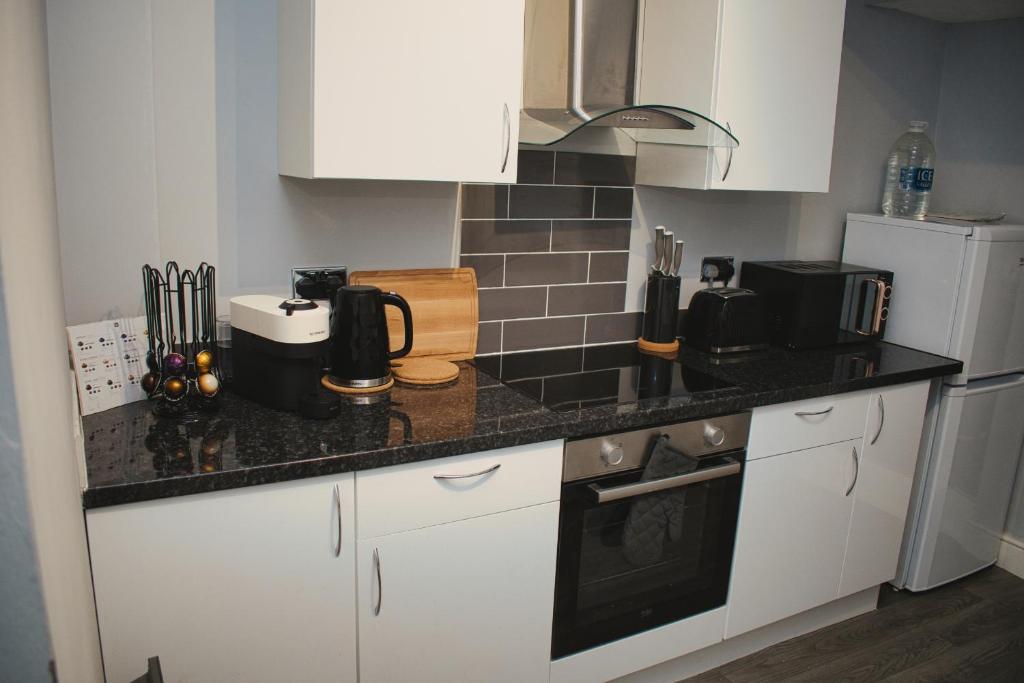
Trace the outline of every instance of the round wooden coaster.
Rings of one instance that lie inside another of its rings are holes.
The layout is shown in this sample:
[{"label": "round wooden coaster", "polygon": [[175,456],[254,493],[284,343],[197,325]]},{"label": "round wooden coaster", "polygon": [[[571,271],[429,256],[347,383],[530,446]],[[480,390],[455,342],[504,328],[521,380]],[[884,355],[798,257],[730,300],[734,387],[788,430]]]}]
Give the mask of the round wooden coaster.
[{"label": "round wooden coaster", "polygon": [[680,345],[678,339],[668,343],[657,343],[648,341],[642,337],[637,340],[639,351],[654,354],[670,354],[678,352]]},{"label": "round wooden coaster", "polygon": [[396,381],[403,384],[420,385],[433,385],[451,382],[458,378],[460,372],[458,366],[448,361],[428,358],[404,358],[392,364],[392,373]]},{"label": "round wooden coaster", "polygon": [[394,383],[394,379],[390,377],[385,384],[375,387],[361,388],[354,388],[346,387],[335,384],[330,380],[329,376],[326,375],[321,378],[321,385],[325,388],[336,393],[356,395],[367,394],[374,394],[386,391],[392,387]]}]

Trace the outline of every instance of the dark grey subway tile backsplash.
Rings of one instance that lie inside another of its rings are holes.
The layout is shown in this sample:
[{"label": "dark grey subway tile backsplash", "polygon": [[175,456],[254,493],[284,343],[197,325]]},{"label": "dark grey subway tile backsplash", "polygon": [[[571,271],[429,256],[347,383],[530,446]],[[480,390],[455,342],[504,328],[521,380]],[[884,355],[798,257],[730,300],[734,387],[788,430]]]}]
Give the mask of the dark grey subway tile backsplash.
[{"label": "dark grey subway tile backsplash", "polygon": [[551,251],[609,251],[628,250],[630,243],[631,220],[552,220],[552,230]]},{"label": "dark grey subway tile backsplash", "polygon": [[478,355],[626,341],[637,338],[641,313],[624,312],[630,242],[635,158],[584,153],[520,150],[516,185],[463,184],[460,211],[460,265],[476,269],[479,292],[480,327],[478,337]]},{"label": "dark grey subway tile backsplash", "polygon": [[509,218],[592,218],[594,209],[594,194],[595,188],[587,187],[544,185],[510,185]]}]

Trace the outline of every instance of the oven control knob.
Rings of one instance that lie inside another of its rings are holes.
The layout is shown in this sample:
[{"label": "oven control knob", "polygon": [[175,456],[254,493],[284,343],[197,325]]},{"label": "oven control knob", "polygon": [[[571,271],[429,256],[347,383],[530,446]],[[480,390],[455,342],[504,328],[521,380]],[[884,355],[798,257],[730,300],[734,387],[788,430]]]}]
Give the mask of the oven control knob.
[{"label": "oven control knob", "polygon": [[720,446],[724,443],[726,435],[724,430],[711,424],[705,424],[703,436],[705,443],[709,446],[716,447]]},{"label": "oven control knob", "polygon": [[624,452],[622,446],[606,440],[602,442],[600,450],[601,457],[606,465],[613,466],[621,464],[624,458]]}]

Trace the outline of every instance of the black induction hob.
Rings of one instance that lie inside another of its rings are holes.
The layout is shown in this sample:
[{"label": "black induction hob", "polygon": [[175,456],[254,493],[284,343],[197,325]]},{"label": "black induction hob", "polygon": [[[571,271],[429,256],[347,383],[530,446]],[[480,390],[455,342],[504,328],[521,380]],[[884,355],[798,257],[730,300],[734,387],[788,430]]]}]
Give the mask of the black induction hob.
[{"label": "black induction hob", "polygon": [[555,412],[569,412],[595,406],[635,403],[639,401],[683,398],[707,393],[736,389],[735,385],[702,372],[687,367],[673,359],[641,354],[634,343],[599,346],[581,347],[477,357],[474,361],[478,368],[499,379],[508,386],[521,391]]}]

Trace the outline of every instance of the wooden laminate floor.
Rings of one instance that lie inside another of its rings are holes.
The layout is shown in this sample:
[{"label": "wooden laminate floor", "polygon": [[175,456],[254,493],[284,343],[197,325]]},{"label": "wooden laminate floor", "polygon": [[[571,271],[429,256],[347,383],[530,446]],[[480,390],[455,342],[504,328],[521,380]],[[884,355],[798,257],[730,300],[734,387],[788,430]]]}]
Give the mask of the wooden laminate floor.
[{"label": "wooden laminate floor", "polygon": [[755,681],[810,681],[830,683],[840,681],[960,681],[974,683],[1024,682],[1024,581],[1003,570],[994,567],[948,585],[923,593],[897,592],[885,585],[876,611],[779,644],[690,679],[687,683],[747,683]]}]

